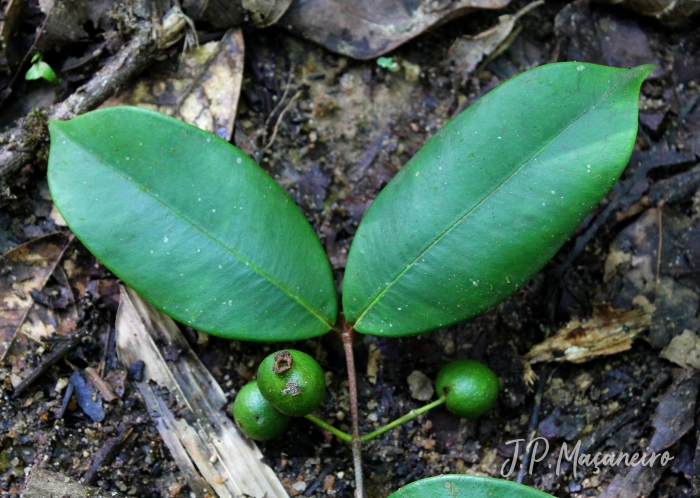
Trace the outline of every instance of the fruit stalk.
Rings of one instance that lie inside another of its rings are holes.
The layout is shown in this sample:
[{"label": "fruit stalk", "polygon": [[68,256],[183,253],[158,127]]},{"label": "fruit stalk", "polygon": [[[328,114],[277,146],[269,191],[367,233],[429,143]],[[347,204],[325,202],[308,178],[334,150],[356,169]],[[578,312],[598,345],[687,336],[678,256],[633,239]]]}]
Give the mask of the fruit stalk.
[{"label": "fruit stalk", "polygon": [[355,472],[356,492],[356,498],[364,498],[364,487],[362,467],[362,456],[361,451],[362,439],[359,432],[359,424],[358,403],[356,379],[356,374],[353,349],[353,339],[354,331],[352,326],[343,319],[343,332],[341,336],[344,348],[348,373],[348,382],[352,428],[352,443],[353,463]]},{"label": "fruit stalk", "polygon": [[444,396],[420,408],[412,410],[401,417],[374,431],[361,437],[362,441],[368,441],[404,423],[416,418],[421,414],[426,412],[433,408],[445,403],[446,398]]},{"label": "fruit stalk", "polygon": [[354,437],[334,427],[320,419],[311,414],[306,414],[305,418],[319,426],[323,429],[331,433],[346,442],[352,442]]}]

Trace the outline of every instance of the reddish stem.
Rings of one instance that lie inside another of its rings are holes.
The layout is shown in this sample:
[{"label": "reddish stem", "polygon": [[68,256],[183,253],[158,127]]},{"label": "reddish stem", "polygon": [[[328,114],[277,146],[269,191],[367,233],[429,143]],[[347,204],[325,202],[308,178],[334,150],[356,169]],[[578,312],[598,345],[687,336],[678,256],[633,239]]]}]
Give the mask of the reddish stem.
[{"label": "reddish stem", "polygon": [[361,450],[362,441],[360,436],[358,402],[356,376],[353,348],[353,341],[354,331],[352,326],[343,319],[343,331],[341,335],[345,353],[348,372],[348,383],[350,403],[350,409],[352,424],[352,449],[355,473],[356,493],[356,498],[364,498],[364,489]]}]

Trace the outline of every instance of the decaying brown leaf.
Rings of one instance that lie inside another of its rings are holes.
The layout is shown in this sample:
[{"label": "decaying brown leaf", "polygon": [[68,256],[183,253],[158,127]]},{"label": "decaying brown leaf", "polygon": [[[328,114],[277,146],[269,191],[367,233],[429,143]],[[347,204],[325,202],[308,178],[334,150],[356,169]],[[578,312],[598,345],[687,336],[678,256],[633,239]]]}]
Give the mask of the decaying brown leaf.
[{"label": "decaying brown leaf", "polygon": [[668,346],[661,351],[660,356],[682,367],[692,367],[700,371],[700,339],[693,331],[686,329],[682,334],[677,336],[672,339]]},{"label": "decaying brown leaf", "polygon": [[653,347],[660,349],[668,345],[672,338],[686,329],[700,330],[700,322],[696,316],[700,300],[696,275],[693,269],[697,267],[699,250],[688,240],[700,234],[700,224],[669,207],[647,210],[636,220],[622,230],[611,245],[605,265],[604,280],[611,290],[609,302],[616,308],[631,308],[634,300],[642,296],[656,305],[647,339]]},{"label": "decaying brown leaf", "polygon": [[114,6],[114,0],[41,0],[39,4],[41,9],[47,16],[43,28],[39,33],[34,48],[38,51],[57,48],[89,37],[84,27],[88,22],[92,23],[93,27],[107,30],[113,22],[108,13]]},{"label": "decaying brown leaf", "polygon": [[691,16],[700,11],[700,2],[697,0],[597,0],[597,2],[623,6],[628,9],[643,15],[656,17],[659,21],[668,26],[678,26],[686,24],[690,21]]},{"label": "decaying brown leaf", "polygon": [[0,361],[4,361],[8,350],[15,339],[20,328],[26,333],[37,338],[45,337],[56,331],[55,327],[44,322],[39,314],[30,321],[24,323],[36,303],[31,291],[41,291],[60,260],[72,237],[62,233],[55,233],[34,240],[15,248],[3,255],[0,261]]},{"label": "decaying brown leaf", "polygon": [[184,0],[182,6],[188,16],[195,20],[202,20],[218,28],[226,28],[238,26],[250,19],[259,27],[266,27],[275,24],[290,6],[293,0]]},{"label": "decaying brown leaf", "polygon": [[[270,467],[262,462],[262,454],[255,444],[243,436],[223,411],[228,401],[220,386],[194,353],[174,321],[151,306],[130,289],[122,287],[120,303],[116,321],[116,335],[118,355],[125,366],[141,361],[145,364],[143,380],[136,383],[151,414],[156,414],[154,421],[183,476],[197,496],[247,496],[275,498],[288,498],[286,491]],[[166,361],[159,345],[179,350],[177,358]],[[192,417],[180,417],[175,414],[187,410]]]},{"label": "decaying brown leaf", "polygon": [[407,2],[403,0],[387,0],[380,2],[373,0],[307,0],[294,3],[279,22],[280,26],[322,45],[332,51],[359,59],[370,59],[386,53],[434,26],[478,9],[498,9],[507,5],[510,0],[425,0],[414,2]]},{"label": "decaying brown leaf", "polygon": [[592,317],[586,321],[573,320],[553,336],[534,346],[524,358],[531,363],[546,361],[569,361],[575,363],[581,363],[600,356],[614,354],[630,349],[636,336],[650,326],[653,307],[648,304],[646,308],[629,311],[603,307],[596,308]]},{"label": "decaying brown leaf", "polygon": [[273,25],[281,18],[291,5],[292,0],[242,0],[242,6],[248,13],[255,24],[259,27],[265,27]]},{"label": "decaying brown leaf", "polygon": [[[694,420],[696,401],[700,379],[699,373],[689,369],[674,369],[674,381],[660,399],[655,413],[651,423],[655,431],[645,451],[646,454],[659,453],[675,444],[694,426]],[[632,466],[627,473],[618,473],[606,488],[600,493],[599,498],[626,498],[648,496],[654,491],[665,470],[664,466],[658,464],[658,460],[648,460],[657,465],[638,465]]]},{"label": "decaying brown leaf", "polygon": [[241,29],[232,29],[218,42],[210,42],[184,54],[180,61],[169,61],[159,66],[152,72],[107,101],[103,106],[124,105],[134,105],[155,110],[177,118],[213,133],[226,140],[231,138],[242,81],[244,57],[244,43]]},{"label": "decaying brown leaf", "polygon": [[531,3],[512,15],[508,14],[499,17],[499,24],[475,36],[465,36],[457,38],[448,51],[447,59],[453,66],[455,73],[461,75],[464,81],[484,58],[501,53],[506,49],[518,34],[519,30],[513,31],[518,19],[535,8],[543,4],[544,0],[538,0]]}]

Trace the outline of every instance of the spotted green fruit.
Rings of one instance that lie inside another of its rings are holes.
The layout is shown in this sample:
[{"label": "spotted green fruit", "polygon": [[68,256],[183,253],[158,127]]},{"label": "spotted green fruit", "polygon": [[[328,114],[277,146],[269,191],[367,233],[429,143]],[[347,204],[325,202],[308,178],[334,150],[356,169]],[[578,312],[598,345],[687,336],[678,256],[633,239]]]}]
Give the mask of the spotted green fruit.
[{"label": "spotted green fruit", "polygon": [[449,411],[463,418],[478,418],[490,409],[496,402],[499,390],[499,381],[495,373],[488,366],[473,360],[456,360],[444,366],[437,375],[436,382],[436,389],[438,394],[446,397],[446,406]]},{"label": "spotted green fruit", "polygon": [[264,441],[276,438],[285,432],[290,422],[290,417],[279,412],[261,395],[257,382],[253,381],[245,385],[239,392],[230,409],[237,425],[244,434],[253,440]]},{"label": "spotted green fruit", "polygon": [[257,378],[262,395],[281,412],[290,416],[304,416],[309,414],[319,406],[323,399],[325,392],[325,376],[319,364],[310,355],[297,350],[289,349],[276,352],[268,356],[263,360],[258,369]]}]

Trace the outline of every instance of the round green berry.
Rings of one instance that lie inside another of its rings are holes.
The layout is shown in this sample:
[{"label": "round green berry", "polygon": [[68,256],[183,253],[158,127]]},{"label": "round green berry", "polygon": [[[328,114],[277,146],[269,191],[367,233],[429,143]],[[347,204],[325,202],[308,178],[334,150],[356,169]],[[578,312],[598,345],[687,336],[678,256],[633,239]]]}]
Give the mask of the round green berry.
[{"label": "round green berry", "polygon": [[487,366],[477,361],[471,360],[456,360],[444,366],[437,375],[436,382],[436,390],[439,396],[445,396],[447,409],[458,416],[471,419],[480,417],[494,405],[497,399],[499,391],[499,380],[495,373]]},{"label": "round green berry", "polygon": [[286,431],[290,422],[290,417],[279,412],[261,394],[257,382],[253,381],[247,384],[241,389],[229,409],[237,425],[244,434],[253,440],[264,441],[276,438]]},{"label": "round green berry", "polygon": [[309,355],[297,350],[290,349],[279,351],[269,355],[263,360],[258,369],[257,378],[262,395],[281,412],[290,416],[304,416],[309,414],[319,406],[323,399],[326,387],[324,374],[319,364]]}]

